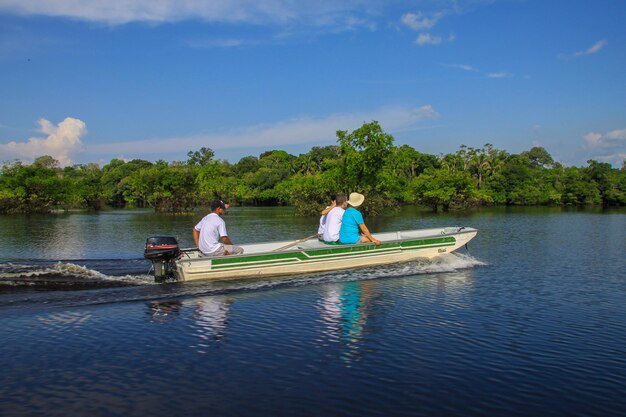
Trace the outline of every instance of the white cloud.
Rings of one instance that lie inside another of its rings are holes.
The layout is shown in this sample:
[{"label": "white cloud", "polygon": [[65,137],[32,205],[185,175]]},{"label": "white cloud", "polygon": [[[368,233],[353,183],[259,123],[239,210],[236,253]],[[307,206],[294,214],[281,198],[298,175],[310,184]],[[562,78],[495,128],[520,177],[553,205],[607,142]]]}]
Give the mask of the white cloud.
[{"label": "white cloud", "polygon": [[590,153],[588,159],[594,159],[611,163],[615,166],[621,167],[622,163],[626,158],[626,129],[619,129],[608,132],[604,134],[595,132],[590,132],[583,136],[587,144],[586,151]]},{"label": "white cloud", "polygon": [[[433,35],[424,31],[432,29],[437,24],[439,20],[445,16],[445,12],[438,12],[427,14],[420,11],[414,13],[405,13],[401,18],[401,23],[415,31],[422,31],[415,40],[415,43],[420,46],[441,44],[444,40],[441,36]],[[452,41],[456,39],[452,33],[447,40]]]},{"label": "white cloud", "polygon": [[456,68],[466,71],[474,72],[478,72],[478,69],[470,65],[464,64],[454,64],[450,65],[447,66],[451,67]]},{"label": "white cloud", "polygon": [[563,53],[558,55],[558,58],[564,59],[577,58],[590,55],[595,54],[602,50],[608,43],[606,40],[601,40],[596,42],[593,46],[587,49],[576,52],[572,54],[567,54]]},{"label": "white cloud", "polygon": [[590,146],[596,146],[601,143],[602,138],[602,134],[593,132],[588,132],[584,137],[587,142]]},{"label": "white cloud", "polygon": [[614,167],[621,168],[625,160],[626,162],[626,152],[619,152],[612,154],[606,154],[596,155],[590,158],[600,161],[611,163]]},{"label": "white cloud", "polygon": [[462,64],[444,64],[444,66],[455,68],[470,72],[474,72],[481,73],[485,77],[493,79],[511,78],[514,77],[514,74],[507,72],[503,71],[495,72],[484,72],[470,65]]},{"label": "white cloud", "polygon": [[152,154],[180,153],[181,149],[197,149],[204,146],[216,150],[244,148],[263,146],[271,149],[276,147],[303,144],[336,144],[336,130],[354,130],[366,122],[377,120],[386,132],[393,134],[394,131],[404,130],[427,120],[436,119],[439,115],[430,104],[415,108],[397,107],[389,107],[370,112],[355,114],[337,114],[322,118],[299,118],[268,124],[247,127],[221,133],[206,134],[178,137],[148,139],[139,141],[102,144],[86,146],[86,153],[93,155],[123,155],[141,157]]},{"label": "white cloud", "polygon": [[626,129],[620,129],[611,131],[605,134],[594,132],[590,132],[583,136],[590,147],[611,147],[622,146],[626,145]]},{"label": "white cloud", "polygon": [[442,38],[441,36],[433,35],[429,33],[420,33],[414,42],[420,46],[429,45],[438,45],[444,42],[451,42],[455,41],[456,37],[454,34],[450,34],[447,39]]},{"label": "white cloud", "polygon": [[207,22],[260,24],[303,24],[318,27],[341,24],[370,24],[369,20],[362,17],[376,14],[376,5],[362,0],[346,0],[339,2],[332,0],[319,0],[315,2],[296,2],[289,0],[248,0],[226,1],[192,0],[152,0],[148,1],[128,0],[53,0],[1,0],[0,11],[24,15],[39,15],[70,18],[80,20],[116,25],[139,21],[156,23],[173,22],[185,20],[201,20]]},{"label": "white cloud", "polygon": [[417,44],[421,46],[428,45],[437,45],[442,43],[443,39],[439,36],[434,36],[428,33],[420,33],[415,42]]},{"label": "white cloud", "polygon": [[421,32],[414,42],[420,46],[429,45],[438,45],[444,42],[452,42],[456,40],[456,36],[452,33],[446,38],[426,32],[435,26],[440,20],[448,15],[461,13],[461,9],[457,7],[452,8],[454,9],[442,10],[430,13],[426,13],[419,11],[415,13],[410,12],[403,14],[400,20],[403,25],[404,25],[415,31],[419,31]]},{"label": "white cloud", "polygon": [[573,55],[576,57],[594,54],[598,52],[602,49],[607,45],[607,41],[605,40],[601,40],[597,42],[593,45],[593,46],[585,50],[577,52]]},{"label": "white cloud", "polygon": [[512,74],[505,72],[493,72],[495,73],[490,73],[486,76],[489,78],[508,78],[512,77]]},{"label": "white cloud", "polygon": [[417,120],[419,120],[434,119],[439,117],[439,114],[433,109],[432,105],[428,104],[415,109],[411,112],[413,116],[417,118]]},{"label": "white cloud", "polygon": [[620,130],[614,130],[606,134],[607,139],[614,140],[626,140],[626,129],[622,129]]},{"label": "white cloud", "polygon": [[436,13],[429,17],[425,16],[425,14],[421,12],[415,13],[405,13],[401,18],[402,23],[415,31],[428,30],[435,26],[440,18],[443,16],[442,13]]},{"label": "white cloud", "polygon": [[31,138],[24,142],[10,142],[6,144],[0,144],[0,153],[4,158],[26,160],[33,160],[40,156],[49,155],[58,160],[62,166],[72,165],[71,155],[81,150],[82,146],[81,137],[85,135],[87,131],[85,123],[78,119],[68,117],[56,126],[46,119],[41,119],[37,122],[40,124],[40,131],[48,136],[44,138]]}]

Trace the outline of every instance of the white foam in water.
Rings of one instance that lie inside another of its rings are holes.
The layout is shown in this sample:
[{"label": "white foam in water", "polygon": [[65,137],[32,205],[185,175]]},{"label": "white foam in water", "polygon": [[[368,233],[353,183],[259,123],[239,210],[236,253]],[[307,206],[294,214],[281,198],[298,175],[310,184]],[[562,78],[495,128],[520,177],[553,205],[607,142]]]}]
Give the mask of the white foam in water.
[{"label": "white foam in water", "polygon": [[107,276],[96,271],[75,264],[58,262],[58,263],[51,265],[39,265],[7,264],[7,267],[2,269],[8,269],[8,271],[3,271],[0,277],[5,278],[30,277],[39,277],[49,275],[63,275],[82,276],[86,278],[99,279],[105,279]]},{"label": "white foam in water", "polygon": [[65,275],[69,275],[83,277],[91,279],[105,280],[110,278],[108,276],[101,273],[97,271],[89,269],[89,268],[75,264],[58,262],[53,267],[53,271]]},{"label": "white foam in water", "polygon": [[131,284],[151,284],[155,282],[151,275],[136,275],[114,276],[107,275],[95,270],[74,263],[58,262],[51,265],[30,265],[9,263],[3,265],[0,269],[0,283],[11,285],[34,285],[39,282],[64,282],[68,283],[73,281],[77,283],[94,282],[125,282]]},{"label": "white foam in water", "polygon": [[86,267],[70,263],[60,263],[55,264],[55,269],[60,273],[88,279],[104,281],[114,281],[118,282],[121,281],[136,284],[154,284],[154,277],[151,275],[135,275],[113,276],[107,275],[95,270],[90,269]]},{"label": "white foam in water", "polygon": [[424,261],[406,264],[408,268],[413,267],[413,270],[406,272],[419,273],[428,273],[451,272],[459,270],[472,268],[476,266],[483,266],[487,264],[467,254],[460,254],[456,253],[449,256],[442,256],[429,261]]},{"label": "white foam in water", "polygon": [[486,265],[485,263],[467,254],[455,254],[457,253],[430,259],[425,259],[399,264],[394,264],[382,267],[364,269],[360,279],[371,279],[381,277],[430,274],[440,273],[453,272],[478,266]]},{"label": "white foam in water", "polygon": [[[209,292],[217,291],[258,290],[286,285],[304,285],[330,282],[364,280],[411,275],[434,274],[451,272],[486,265],[485,263],[467,254],[456,253],[435,258],[431,260],[426,259],[405,263],[336,272],[273,278],[268,278],[261,280],[247,280],[223,282],[206,282],[211,288]],[[148,274],[116,276],[107,275],[95,270],[77,264],[65,262],[58,262],[51,265],[36,265],[8,264],[0,265],[0,284],[9,285],[36,285],[42,283],[57,283],[70,284],[101,283],[105,286],[108,281],[113,285],[121,282],[131,285],[155,285],[154,277]],[[198,282],[203,288],[201,292],[206,293],[207,289],[204,282]]]},{"label": "white foam in water", "polygon": [[224,291],[251,290],[260,290],[279,286],[290,285],[297,286],[333,282],[365,280],[415,275],[446,273],[487,265],[485,263],[469,255],[456,253],[431,259],[420,260],[406,263],[381,266],[359,269],[310,275],[272,278],[268,278],[261,280],[247,280],[235,282],[221,282],[213,289]]}]

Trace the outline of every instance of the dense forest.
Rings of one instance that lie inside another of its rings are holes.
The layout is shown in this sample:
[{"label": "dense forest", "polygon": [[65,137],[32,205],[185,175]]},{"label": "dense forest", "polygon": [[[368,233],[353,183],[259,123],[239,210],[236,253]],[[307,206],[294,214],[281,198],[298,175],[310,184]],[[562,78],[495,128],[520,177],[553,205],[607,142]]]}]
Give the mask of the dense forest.
[{"label": "dense forest", "polygon": [[0,214],[28,213],[75,209],[100,210],[107,207],[150,207],[159,212],[183,213],[208,204],[216,196],[236,205],[293,205],[300,216],[318,213],[328,201],[331,194],[358,191],[367,196],[364,211],[374,215],[404,204],[424,205],[436,211],[490,205],[592,205],[613,206],[626,205],[626,165],[617,170],[609,164],[590,160],[586,167],[567,167],[555,161],[543,147],[535,147],[519,154],[510,154],[487,143],[481,150],[462,145],[456,153],[437,156],[421,153],[408,145],[394,146],[392,136],[385,133],[377,122],[365,123],[353,132],[337,131],[337,146],[314,147],[307,153],[295,156],[281,150],[270,150],[257,156],[246,156],[234,164],[214,158],[213,150],[206,148],[188,152],[188,160],[175,162],[113,159],[103,167],[96,164],[75,165],[61,168],[56,160],[49,156],[40,156],[31,165],[16,161],[3,163],[0,173]]}]

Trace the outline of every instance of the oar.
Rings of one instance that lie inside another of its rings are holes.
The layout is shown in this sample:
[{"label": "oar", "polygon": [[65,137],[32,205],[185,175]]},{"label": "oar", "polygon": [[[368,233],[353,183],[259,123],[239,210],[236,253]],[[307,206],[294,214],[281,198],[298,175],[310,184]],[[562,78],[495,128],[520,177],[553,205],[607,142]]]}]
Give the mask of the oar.
[{"label": "oar", "polygon": [[273,250],[273,251],[277,251],[285,249],[293,246],[318,236],[319,235],[315,234],[310,236],[296,241],[284,246]]}]

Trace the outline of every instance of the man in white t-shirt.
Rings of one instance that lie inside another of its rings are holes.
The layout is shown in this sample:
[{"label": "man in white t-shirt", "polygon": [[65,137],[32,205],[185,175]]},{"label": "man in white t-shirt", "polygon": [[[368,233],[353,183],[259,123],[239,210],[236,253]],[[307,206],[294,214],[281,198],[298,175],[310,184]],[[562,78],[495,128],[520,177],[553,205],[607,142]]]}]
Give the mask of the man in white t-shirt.
[{"label": "man in white t-shirt", "polygon": [[337,195],[336,200],[336,205],[326,216],[326,222],[323,234],[323,241],[327,243],[333,243],[338,242],[339,238],[339,234],[341,227],[341,223],[344,212],[347,206],[346,197],[345,195]]},{"label": "man in white t-shirt", "polygon": [[243,249],[233,244],[227,234],[224,220],[220,216],[225,212],[227,205],[221,200],[214,200],[211,204],[211,208],[212,212],[203,218],[193,229],[193,235],[196,246],[203,254],[209,256],[238,255],[243,253]]}]

